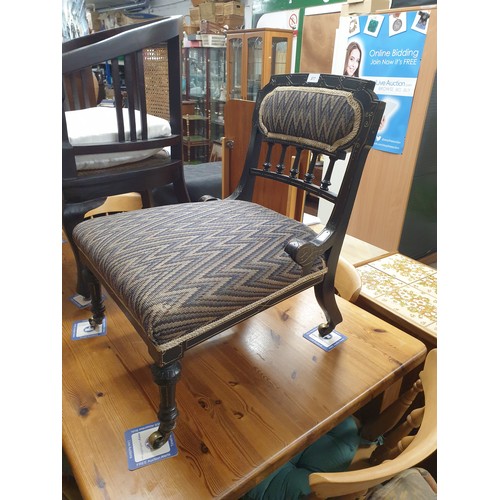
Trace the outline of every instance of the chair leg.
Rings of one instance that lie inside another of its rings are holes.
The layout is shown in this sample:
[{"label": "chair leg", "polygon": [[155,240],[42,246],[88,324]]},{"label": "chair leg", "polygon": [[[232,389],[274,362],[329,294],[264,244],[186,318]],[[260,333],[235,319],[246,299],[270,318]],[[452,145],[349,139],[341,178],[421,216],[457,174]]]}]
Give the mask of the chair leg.
[{"label": "chair leg", "polygon": [[315,285],[314,290],[317,301],[324,313],[326,318],[326,322],[319,325],[318,328],[318,333],[322,338],[333,331],[337,324],[339,324],[343,319],[339,308],[336,301],[334,285],[334,279],[328,275],[326,275],[322,283]]},{"label": "chair leg", "polygon": [[151,191],[147,190],[148,191],[143,191],[139,192],[139,193],[141,197],[142,204],[142,208],[149,208],[153,206],[154,206],[154,204]]},{"label": "chair leg", "polygon": [[179,203],[187,203],[191,201],[187,188],[184,177],[183,171],[180,171],[178,177],[173,182],[173,189]]},{"label": "chair leg", "polygon": [[160,392],[160,403],[158,415],[160,422],[159,428],[149,436],[148,442],[152,449],[157,449],[164,445],[168,440],[172,431],[175,427],[178,414],[175,399],[176,385],[180,377],[181,371],[181,365],[180,361],[176,361],[164,366],[152,365],[151,368],[155,383],[159,386]]},{"label": "chair leg", "polygon": [[77,277],[76,292],[86,298],[90,298],[90,291],[83,275],[83,267],[81,263],[78,250],[73,240],[72,233],[77,224],[83,221],[87,212],[99,206],[104,202],[105,197],[85,202],[72,204],[64,204],[63,209],[62,218],[64,231],[69,242],[75,259],[77,271]]},{"label": "chair leg", "polygon": [[87,267],[82,265],[82,275],[89,290],[91,301],[91,311],[93,315],[89,320],[90,325],[94,330],[97,325],[102,325],[105,314],[105,309],[102,297],[102,292],[100,283]]}]

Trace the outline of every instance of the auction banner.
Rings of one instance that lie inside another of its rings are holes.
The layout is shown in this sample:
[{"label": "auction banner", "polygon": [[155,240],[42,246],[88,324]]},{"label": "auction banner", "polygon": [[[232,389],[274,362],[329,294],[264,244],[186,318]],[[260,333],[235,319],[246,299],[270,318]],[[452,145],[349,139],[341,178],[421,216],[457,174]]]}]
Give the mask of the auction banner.
[{"label": "auction banner", "polygon": [[332,72],[338,74],[346,74],[376,81],[375,90],[380,99],[386,102],[386,110],[373,148],[395,154],[402,154],[418,75],[431,11],[418,10],[388,14],[379,14],[360,16],[341,17],[341,23],[336,37],[334,58]]}]

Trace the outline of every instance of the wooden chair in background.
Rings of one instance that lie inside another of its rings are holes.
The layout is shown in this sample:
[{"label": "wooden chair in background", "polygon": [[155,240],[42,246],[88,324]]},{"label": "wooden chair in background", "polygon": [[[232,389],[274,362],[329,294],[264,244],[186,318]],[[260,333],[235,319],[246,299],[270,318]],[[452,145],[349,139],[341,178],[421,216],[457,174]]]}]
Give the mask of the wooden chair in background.
[{"label": "wooden chair in background", "polygon": [[355,267],[344,258],[341,255],[339,258],[335,275],[334,288],[339,296],[351,302],[355,303],[361,291],[362,283],[361,278]]},{"label": "wooden chair in background", "polygon": [[[373,444],[360,449],[353,461],[349,470],[345,472],[312,473],[308,480],[313,493],[312,498],[335,498],[346,500],[361,498],[372,488],[376,487],[402,473],[417,466],[437,450],[437,349],[433,349],[428,354],[418,380],[374,421],[361,427],[361,437]],[[425,400],[425,406],[408,411],[412,404],[419,399],[420,392]],[[382,444],[378,444],[380,436],[383,436]]]},{"label": "wooden chair in background", "polygon": [[[180,41],[182,16],[172,16],[99,32],[62,43],[62,72],[63,94],[62,119],[62,211],[63,227],[76,259],[78,273],[77,292],[87,298],[90,293],[82,272],[78,250],[74,244],[72,233],[75,226],[84,219],[85,214],[103,204],[107,197],[132,192],[140,193],[143,207],[154,206],[152,189],[173,183],[178,202],[190,201],[185,185],[182,159]],[[111,67],[114,109],[97,106],[92,68],[100,65]],[[161,65],[163,73],[168,72],[168,85],[160,87],[151,78],[151,64]],[[153,86],[154,93],[163,90],[163,105],[158,109],[147,99]],[[152,51],[162,56],[151,55]]]}]

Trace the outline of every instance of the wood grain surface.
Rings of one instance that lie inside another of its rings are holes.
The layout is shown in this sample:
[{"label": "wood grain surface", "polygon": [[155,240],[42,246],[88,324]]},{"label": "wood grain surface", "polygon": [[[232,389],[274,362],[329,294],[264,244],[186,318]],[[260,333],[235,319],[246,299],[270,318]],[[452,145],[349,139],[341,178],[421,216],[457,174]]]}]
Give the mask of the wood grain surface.
[{"label": "wood grain surface", "polygon": [[107,335],[87,339],[71,340],[72,322],[88,318],[90,312],[76,308],[69,299],[75,294],[75,265],[68,243],[63,243],[62,346],[63,365],[62,423],[63,447],[85,499],[182,499],[237,498],[321,435],[375,397],[423,361],[426,351],[423,343],[344,300],[339,300],[344,319],[337,329],[349,338],[330,352],[326,352],[304,338],[303,334],[324,320],[311,289],[252,318],[188,351],[182,362],[183,370],[177,393],[179,417],[174,433],[179,455],[132,471],[128,470],[124,433],[128,430],[157,421],[158,392],[150,373],[151,360],[144,343],[110,298],[106,297]]}]

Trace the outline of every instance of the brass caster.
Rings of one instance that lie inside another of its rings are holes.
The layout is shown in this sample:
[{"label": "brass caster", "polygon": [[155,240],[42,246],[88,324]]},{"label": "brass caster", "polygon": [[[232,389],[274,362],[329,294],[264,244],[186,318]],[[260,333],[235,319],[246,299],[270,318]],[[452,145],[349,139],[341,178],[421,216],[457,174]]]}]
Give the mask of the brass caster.
[{"label": "brass caster", "polygon": [[320,337],[324,337],[333,331],[333,327],[328,323],[323,323],[319,325],[317,329],[320,336]]},{"label": "brass caster", "polygon": [[170,433],[166,434],[164,434],[158,431],[154,431],[148,438],[148,443],[150,447],[154,450],[158,449],[165,444],[168,440]]}]

